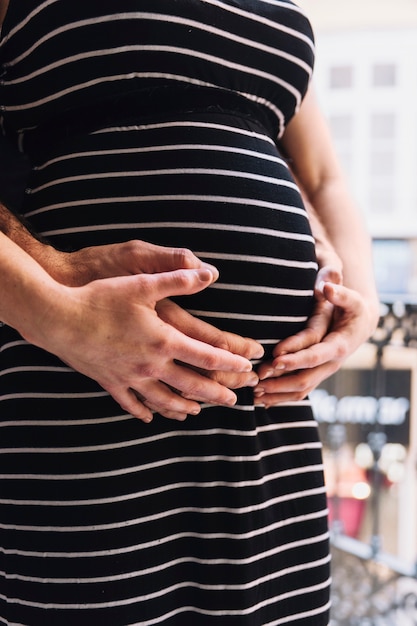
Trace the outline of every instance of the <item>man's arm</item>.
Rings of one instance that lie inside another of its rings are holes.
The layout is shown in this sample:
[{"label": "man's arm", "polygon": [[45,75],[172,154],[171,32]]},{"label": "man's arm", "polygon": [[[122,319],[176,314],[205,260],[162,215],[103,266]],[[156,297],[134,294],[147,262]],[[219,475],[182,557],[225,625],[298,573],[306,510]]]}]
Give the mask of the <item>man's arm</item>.
[{"label": "man's arm", "polygon": [[32,231],[29,224],[26,223],[23,217],[19,215],[19,217],[2,203],[0,203],[0,231],[21,248],[45,269],[53,269],[52,276],[58,281],[61,273],[63,274],[67,271],[66,268],[67,263],[65,261],[67,255],[55,249],[39,236]]},{"label": "man's arm", "polygon": [[[133,315],[122,324],[132,332],[133,340],[124,344],[125,358],[133,361],[135,352],[143,358],[152,355],[158,364],[162,358],[154,351],[155,345],[137,345],[137,337],[150,337],[155,324],[145,330],[146,321],[158,323],[172,340],[172,345],[166,347],[173,360],[182,362],[190,367],[172,368],[172,362],[165,370],[154,366],[154,376],[147,376],[148,381],[135,382],[135,406],[139,404],[139,396],[146,406],[166,416],[181,419],[189,412],[199,410],[195,402],[191,404],[169,390],[161,381],[171,380],[170,385],[192,400],[221,404],[232,404],[237,397],[228,389],[257,384],[258,379],[249,366],[249,359],[260,358],[264,352],[258,342],[221,331],[192,317],[174,304],[164,299],[169,295],[193,293],[209,285],[219,275],[215,268],[203,263],[188,249],[162,247],[136,240],[120,244],[87,248],[71,253],[60,252],[34,236],[22,222],[3,205],[0,208],[0,229],[3,233],[3,253],[9,248],[17,264],[24,261],[25,275],[39,277],[39,269],[44,270],[42,281],[49,280],[52,294],[57,290],[57,285],[76,288],[100,281],[100,296],[105,302],[122,282],[122,277],[135,277],[144,288],[152,274],[155,282],[153,294],[166,294],[146,302],[152,308],[154,319],[149,316],[145,306],[141,317]],[[108,357],[101,350],[102,336],[96,335],[97,346],[91,346],[90,364],[78,363],[76,355],[71,362],[74,368],[99,381],[117,400],[121,392],[114,393],[111,378],[106,372]],[[171,292],[162,291],[157,288],[164,283],[164,274],[173,274],[173,270],[188,270],[188,291],[174,291],[179,287],[171,280]],[[118,306],[106,312],[108,317],[106,324],[115,323],[123,310],[129,309],[123,303],[135,304],[134,291],[121,294]],[[31,340],[69,362],[68,346],[44,345],[37,337]],[[7,271],[17,270],[16,282],[22,286],[22,293],[32,286],[21,279],[18,266],[3,269],[2,275],[7,279]],[[94,337],[88,329],[88,319],[79,319],[80,342],[85,344],[85,334]],[[19,305],[19,315],[24,308],[23,302],[30,302],[33,296],[27,294],[22,302],[10,303],[11,309]],[[97,315],[92,327],[103,324],[100,311],[94,305],[90,310]],[[206,271],[205,283],[201,283],[190,270]],[[26,327],[16,326],[17,317],[11,314],[12,325],[25,336]],[[69,318],[64,309],[61,321],[56,315],[51,322],[60,325]],[[16,249],[9,247],[12,241],[26,256],[18,255]],[[119,283],[102,280],[119,277]],[[118,382],[126,390],[126,379]],[[87,289],[81,292],[83,298],[89,293]],[[138,409],[129,404],[131,412]],[[30,328],[36,327],[32,318]],[[195,355],[190,351],[193,347],[196,351]],[[142,296],[138,293],[136,303]],[[62,337],[64,344],[69,340]]]},{"label": "man's arm", "polygon": [[[151,410],[160,412],[167,417],[182,419],[189,413],[197,414],[200,408],[197,402],[185,398],[197,398],[215,404],[233,405],[236,400],[235,394],[215,381],[199,374],[196,369],[222,370],[236,372],[251,372],[251,364],[247,359],[188,337],[159,318],[155,310],[156,303],[170,295],[185,295],[205,289],[214,279],[209,269],[181,270],[97,280],[80,287],[68,287],[56,281],[29,255],[4,234],[0,232],[0,269],[2,296],[0,304],[0,319],[15,329],[28,341],[54,354],[80,372],[97,381],[126,411],[146,421],[151,420]],[[171,388],[177,389],[184,397],[173,392]]]}]

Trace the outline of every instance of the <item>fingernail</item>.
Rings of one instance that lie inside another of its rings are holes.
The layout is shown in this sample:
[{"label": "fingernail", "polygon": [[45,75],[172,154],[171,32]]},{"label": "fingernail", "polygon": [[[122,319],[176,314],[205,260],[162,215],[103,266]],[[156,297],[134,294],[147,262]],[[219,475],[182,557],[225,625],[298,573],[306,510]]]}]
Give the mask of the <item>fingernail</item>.
[{"label": "fingernail", "polygon": [[259,379],[257,375],[255,374],[252,376],[251,376],[247,383],[247,386],[251,387],[255,387],[259,382]]},{"label": "fingernail", "polygon": [[268,369],[264,374],[260,376],[260,380],[264,380],[273,376],[274,370],[272,369]]},{"label": "fingernail", "polygon": [[186,421],[187,417],[187,414],[180,414],[182,415],[178,415],[175,419],[177,421],[182,422]]},{"label": "fingernail", "polygon": [[264,395],[265,393],[265,389],[261,387],[256,387],[258,388],[254,389],[254,395],[258,397]]},{"label": "fingernail", "polygon": [[190,411],[190,414],[195,416],[199,414],[201,412],[201,408],[197,408]]},{"label": "fingernail", "polygon": [[201,269],[195,271],[198,277],[201,282],[205,282],[212,281],[213,279],[213,275],[211,271],[209,269],[205,268],[201,268]]},{"label": "fingernail", "polygon": [[237,400],[237,396],[234,394],[233,394],[226,399],[225,404],[228,406],[233,406],[236,404]]},{"label": "fingernail", "polygon": [[214,281],[218,279],[219,275],[219,273],[218,269],[214,266],[205,262],[203,262],[203,266],[204,268],[209,270],[212,275]]},{"label": "fingernail", "polygon": [[252,371],[253,369],[253,367],[251,363],[249,361],[246,365],[239,370],[242,373],[248,373]]},{"label": "fingernail", "polygon": [[274,365],[274,371],[281,371],[285,369],[286,367],[286,365],[282,363],[276,363],[278,364]]}]

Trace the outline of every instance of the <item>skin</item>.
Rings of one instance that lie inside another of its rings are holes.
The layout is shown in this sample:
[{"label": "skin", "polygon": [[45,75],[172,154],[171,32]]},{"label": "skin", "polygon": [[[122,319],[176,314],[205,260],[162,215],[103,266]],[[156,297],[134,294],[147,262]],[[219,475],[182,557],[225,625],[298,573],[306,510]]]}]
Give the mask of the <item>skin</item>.
[{"label": "skin", "polygon": [[[2,281],[2,298],[0,302],[0,319],[17,330],[29,342],[57,356],[76,370],[95,380],[112,395],[124,410],[147,422],[152,420],[152,411],[158,411],[167,418],[184,419],[187,414],[197,414],[201,408],[194,399],[231,406],[236,402],[236,396],[230,389],[198,371],[211,371],[220,370],[253,377],[251,363],[248,359],[227,349],[215,347],[183,333],[163,320],[156,311],[156,304],[170,295],[183,295],[197,292],[213,283],[213,273],[196,259],[197,269],[176,269],[155,273],[141,273],[93,280],[80,286],[67,286],[57,281],[25,251],[4,234],[0,232],[0,262]],[[231,336],[230,342],[244,353],[262,355],[262,349],[253,341]],[[158,246],[146,244],[147,258],[153,257],[156,265],[161,254]],[[227,346],[228,337],[221,336],[221,341]],[[166,249],[165,256],[169,255],[171,249]]]},{"label": "skin", "polygon": [[[289,124],[282,140],[282,148],[289,158],[293,172],[303,192],[311,217],[321,269],[316,286],[317,306],[304,331],[281,342],[273,352],[274,360],[262,364],[255,375],[247,361],[262,357],[262,350],[256,342],[220,331],[192,317],[167,299],[170,295],[192,293],[209,285],[218,276],[215,268],[206,266],[189,251],[162,248],[138,241],[84,249],[73,253],[60,252],[36,240],[4,207],[0,207],[0,228],[14,247],[10,258],[26,267],[26,280],[15,282],[14,268],[4,259],[11,277],[5,284],[27,292],[16,299],[21,308],[18,321],[15,316],[3,301],[0,316],[30,341],[48,350],[99,382],[127,411],[148,422],[155,410],[169,418],[180,419],[199,410],[196,400],[220,404],[233,404],[237,397],[229,389],[250,385],[255,387],[256,404],[268,406],[303,398],[317,385],[340,367],[344,360],[370,336],[377,324],[379,305],[372,274],[370,243],[357,210],[349,194],[325,123],[310,89],[298,113]],[[33,325],[33,314],[24,309],[28,293],[42,303],[40,311],[48,311]],[[120,360],[131,364],[130,371],[111,367],[116,345],[120,345]],[[136,338],[142,323],[146,329],[139,335],[152,337],[149,345],[139,345]],[[4,17],[9,1],[0,0],[0,16]],[[84,349],[85,329],[90,329],[88,349]],[[49,294],[56,294],[53,303],[43,287],[49,280]],[[129,299],[129,311],[119,305]],[[121,333],[117,321],[126,332]],[[76,345],[84,346],[77,353]]]},{"label": "skin", "polygon": [[[329,262],[337,274],[329,273],[329,267],[323,269],[318,278],[316,292],[318,305],[305,330],[293,337],[280,342],[275,348],[273,361],[263,364],[258,371],[260,383],[255,389],[258,404],[269,406],[284,401],[303,398],[323,380],[339,369],[345,359],[357,349],[372,333],[376,327],[379,316],[379,302],[373,275],[371,241],[364,227],[362,218],[347,188],[344,176],[334,150],[329,130],[318,106],[314,92],[310,87],[298,114],[290,121],[282,140],[282,146],[290,161],[292,169],[306,200],[308,210],[314,207],[312,226],[314,234],[319,237],[318,256],[321,266]],[[324,331],[326,317],[329,321],[329,327]],[[339,284],[343,268],[343,285]]]},{"label": "skin", "polygon": [[4,20],[7,10],[9,4],[9,0],[0,0],[0,24],[2,24]]}]

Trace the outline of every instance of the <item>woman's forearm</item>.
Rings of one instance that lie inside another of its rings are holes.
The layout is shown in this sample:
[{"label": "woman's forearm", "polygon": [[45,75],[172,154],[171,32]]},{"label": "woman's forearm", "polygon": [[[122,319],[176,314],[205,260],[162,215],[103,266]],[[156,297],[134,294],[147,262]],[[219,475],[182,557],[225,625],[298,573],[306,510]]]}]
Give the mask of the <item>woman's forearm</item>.
[{"label": "woman's forearm", "polygon": [[374,279],[371,239],[366,230],[361,215],[344,185],[344,181],[339,179],[334,181],[327,181],[325,185],[317,189],[310,199],[319,216],[321,223],[325,223],[325,232],[341,261],[343,269],[343,281],[346,286],[359,292],[367,303],[373,326],[379,315],[379,302]]},{"label": "woman's forearm", "polygon": [[[0,300],[0,320],[18,330],[22,336],[38,345],[42,343],[42,318],[44,314],[57,299],[61,288],[33,257],[4,233],[0,231],[0,265],[1,287],[2,296]],[[36,328],[39,332],[39,336],[36,336]]]},{"label": "woman's forearm", "polygon": [[357,291],[366,302],[371,333],[378,320],[379,306],[373,273],[371,241],[360,212],[348,188],[343,172],[336,154],[328,126],[320,110],[311,87],[298,113],[291,121],[282,140],[283,147],[291,162],[291,168],[302,190],[303,194],[316,212],[325,234],[334,248],[342,263],[344,285]]}]

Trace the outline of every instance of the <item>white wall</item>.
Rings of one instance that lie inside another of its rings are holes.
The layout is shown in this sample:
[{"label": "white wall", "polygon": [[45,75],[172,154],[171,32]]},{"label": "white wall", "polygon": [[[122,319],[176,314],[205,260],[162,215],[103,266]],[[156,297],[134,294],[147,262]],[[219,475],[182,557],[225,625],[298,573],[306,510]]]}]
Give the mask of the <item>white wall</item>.
[{"label": "white wall", "polygon": [[[374,237],[417,237],[417,27],[402,29],[361,29],[317,33],[317,57],[314,82],[318,93],[322,108],[335,132],[334,138],[353,192],[364,212],[370,231]],[[352,82],[350,86],[335,88],[331,86],[331,72],[344,67],[351,67]],[[374,84],[375,66],[391,66],[395,73],[394,84],[383,86]],[[348,136],[339,138],[341,118],[351,118]],[[379,126],[385,122],[391,122],[385,130]]]}]

